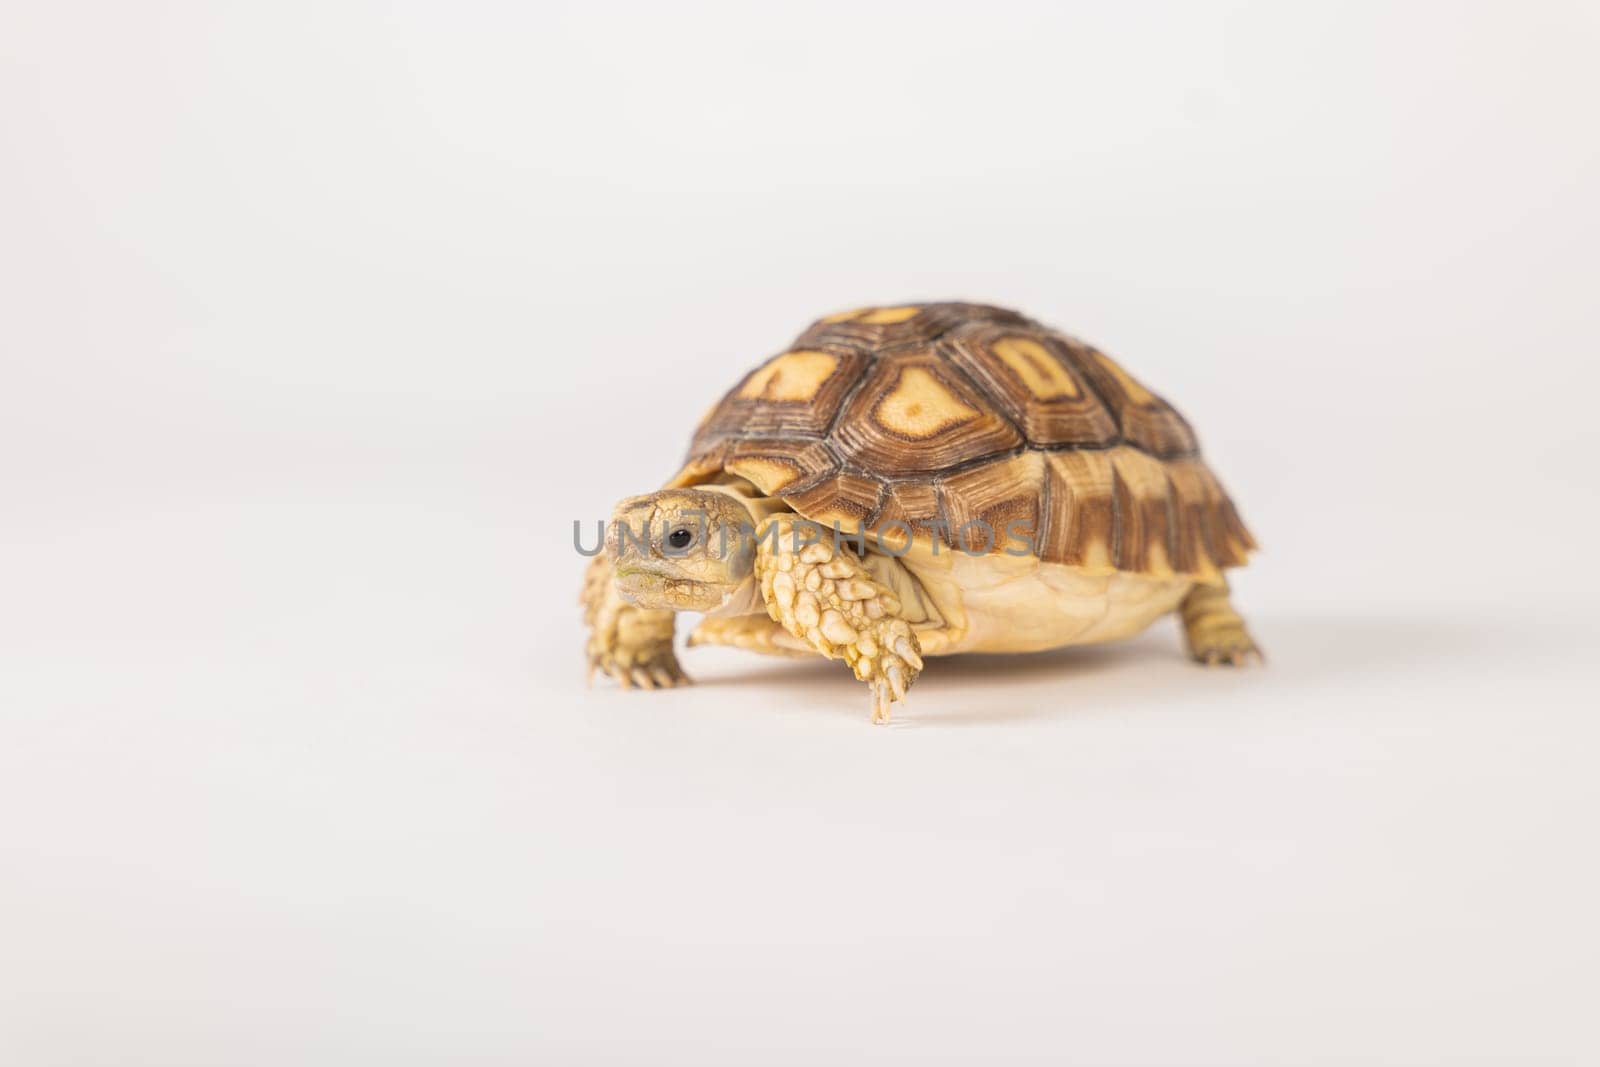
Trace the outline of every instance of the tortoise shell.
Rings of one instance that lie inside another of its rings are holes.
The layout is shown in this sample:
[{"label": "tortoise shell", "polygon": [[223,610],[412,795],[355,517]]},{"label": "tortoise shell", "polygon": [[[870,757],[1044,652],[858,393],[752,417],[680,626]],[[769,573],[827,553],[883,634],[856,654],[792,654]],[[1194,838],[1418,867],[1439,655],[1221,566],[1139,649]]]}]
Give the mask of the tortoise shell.
[{"label": "tortoise shell", "polygon": [[[804,331],[789,348],[747,374],[700,422],[682,468],[668,487],[687,487],[734,475],[814,521],[851,530],[905,532],[957,548],[961,526],[978,520],[991,530],[1026,529],[1041,560],[1088,569],[1215,580],[1221,567],[1242,565],[1255,545],[1227,495],[1199,457],[1196,438],[1184,418],[1099,350],[1004,309],[961,302],[861,309],[823,318]],[[1001,552],[1003,535],[975,547]],[[973,551],[970,535],[959,546]]]}]

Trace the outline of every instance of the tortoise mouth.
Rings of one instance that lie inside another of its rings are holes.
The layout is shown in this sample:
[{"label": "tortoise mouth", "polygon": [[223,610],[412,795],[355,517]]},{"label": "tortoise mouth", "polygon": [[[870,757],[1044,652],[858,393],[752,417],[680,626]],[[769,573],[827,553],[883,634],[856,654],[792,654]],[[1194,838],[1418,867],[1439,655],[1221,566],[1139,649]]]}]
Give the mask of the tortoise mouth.
[{"label": "tortoise mouth", "polygon": [[725,590],[714,584],[636,567],[618,569],[614,576],[615,587],[624,600],[641,607],[691,608],[722,601]]}]

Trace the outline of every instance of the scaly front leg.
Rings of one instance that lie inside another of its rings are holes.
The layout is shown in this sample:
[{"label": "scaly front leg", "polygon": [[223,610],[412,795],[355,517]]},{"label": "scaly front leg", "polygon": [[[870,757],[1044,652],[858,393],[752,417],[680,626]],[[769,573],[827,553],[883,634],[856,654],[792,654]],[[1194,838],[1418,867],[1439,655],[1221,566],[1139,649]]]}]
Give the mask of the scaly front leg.
[{"label": "scaly front leg", "polygon": [[586,648],[590,681],[597,669],[613,678],[624,688],[638,687],[649,689],[687,684],[690,680],[679,667],[673,647],[675,615],[672,611],[640,608],[626,603],[615,590],[610,562],[602,555],[592,559],[586,572],[580,600],[584,607],[584,622],[590,629]]},{"label": "scaly front leg", "polygon": [[909,624],[899,616],[901,604],[891,591],[878,583],[850,552],[837,549],[828,533],[822,532],[823,541],[807,544],[819,531],[815,526],[788,514],[769,518],[758,532],[755,570],[769,615],[789,632],[829,658],[846,660],[858,678],[871,686],[873,723],[889,722],[891,703],[902,700],[923,666],[919,643]]}]

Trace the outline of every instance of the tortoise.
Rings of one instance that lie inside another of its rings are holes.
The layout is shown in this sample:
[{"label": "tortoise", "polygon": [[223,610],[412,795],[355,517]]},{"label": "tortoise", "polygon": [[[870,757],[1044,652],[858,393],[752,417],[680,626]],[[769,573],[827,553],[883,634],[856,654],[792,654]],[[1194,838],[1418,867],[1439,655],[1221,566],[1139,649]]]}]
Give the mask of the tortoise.
[{"label": "tortoise", "polygon": [[1131,637],[1170,611],[1179,613],[1190,657],[1207,665],[1239,665],[1262,656],[1230,600],[1224,569],[1244,565],[1256,543],[1201,455],[1186,419],[1098,349],[1009,310],[963,302],[866,307],[825,317],[807,328],[790,347],[745,375],[700,421],[681,469],[659,490],[620,501],[582,587],[589,665],[627,687],[657,688],[687,683],[673,650],[675,612],[705,613],[687,642],[843,660],[870,689],[872,720],[885,723],[930,657],[968,652],[1024,652]]}]

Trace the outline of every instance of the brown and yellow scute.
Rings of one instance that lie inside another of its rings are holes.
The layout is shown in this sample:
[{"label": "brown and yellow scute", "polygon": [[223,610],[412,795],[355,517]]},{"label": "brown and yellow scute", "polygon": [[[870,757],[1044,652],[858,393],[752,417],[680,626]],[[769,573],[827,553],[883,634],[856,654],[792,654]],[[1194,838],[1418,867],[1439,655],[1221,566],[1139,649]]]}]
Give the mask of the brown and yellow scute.
[{"label": "brown and yellow scute", "polygon": [[686,464],[669,486],[687,486],[735,474],[814,521],[881,531],[886,524],[956,548],[961,527],[974,522],[998,533],[991,550],[1014,546],[1002,532],[1023,529],[1043,560],[1097,570],[1216,579],[1220,568],[1242,564],[1255,545],[1224,490],[1201,460],[1195,436],[1182,416],[1102,352],[1007,310],[977,304],[942,303],[865,308],[825,317],[804,331],[791,347],[750,372],[710,411],[696,431]]},{"label": "brown and yellow scute", "polygon": [[708,415],[696,434],[695,445],[702,448],[727,437],[785,435],[801,438],[825,438],[847,396],[873,361],[871,353],[849,345],[825,344],[797,346],[770,359],[747,375]]}]

